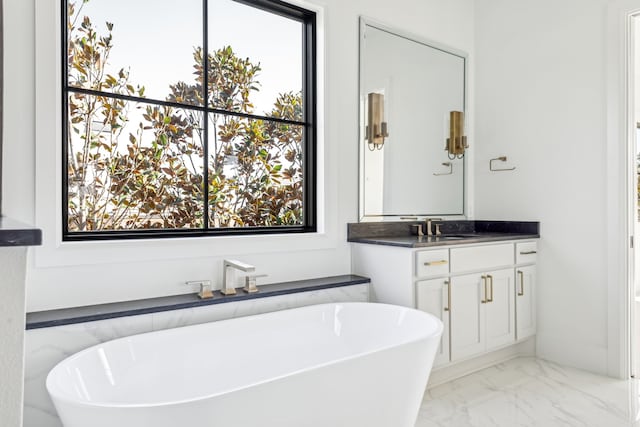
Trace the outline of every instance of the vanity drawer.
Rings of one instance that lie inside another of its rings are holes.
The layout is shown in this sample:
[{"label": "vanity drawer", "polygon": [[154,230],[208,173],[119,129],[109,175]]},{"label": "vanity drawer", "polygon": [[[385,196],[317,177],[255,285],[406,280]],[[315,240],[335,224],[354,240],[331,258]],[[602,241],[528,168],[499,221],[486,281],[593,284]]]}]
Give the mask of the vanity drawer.
[{"label": "vanity drawer", "polygon": [[449,273],[449,253],[448,249],[443,249],[439,250],[433,250],[416,252],[416,266],[415,271],[417,277],[424,277],[441,275],[445,275]]},{"label": "vanity drawer", "polygon": [[537,241],[530,241],[528,242],[524,242],[516,243],[516,264],[536,263],[537,259]]},{"label": "vanity drawer", "polygon": [[451,273],[476,270],[488,270],[493,268],[511,265],[514,263],[514,247],[512,243],[505,244],[487,245],[482,246],[461,248],[451,248]]}]

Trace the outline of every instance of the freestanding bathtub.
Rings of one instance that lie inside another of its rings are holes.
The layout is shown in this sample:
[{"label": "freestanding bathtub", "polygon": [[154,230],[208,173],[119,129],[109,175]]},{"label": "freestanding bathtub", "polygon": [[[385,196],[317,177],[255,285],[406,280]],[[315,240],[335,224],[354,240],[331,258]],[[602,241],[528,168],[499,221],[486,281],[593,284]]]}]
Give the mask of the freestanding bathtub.
[{"label": "freestanding bathtub", "polygon": [[311,306],[149,333],[118,339],[88,348],[62,361],[48,374],[46,386],[65,427],[373,427],[413,427],[443,328],[439,320],[426,313],[404,307],[370,303],[336,303]]}]

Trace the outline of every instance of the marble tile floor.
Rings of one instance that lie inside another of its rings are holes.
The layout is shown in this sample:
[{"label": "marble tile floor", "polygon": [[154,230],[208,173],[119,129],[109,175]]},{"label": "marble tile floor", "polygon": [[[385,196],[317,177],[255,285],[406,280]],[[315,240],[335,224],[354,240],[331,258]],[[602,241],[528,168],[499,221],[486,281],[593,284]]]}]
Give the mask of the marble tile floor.
[{"label": "marble tile floor", "polygon": [[614,379],[560,366],[537,358],[524,357],[514,359],[427,390],[418,417],[415,427],[513,427],[520,426],[563,427],[567,426],[596,427],[640,427],[638,417],[640,381]]}]

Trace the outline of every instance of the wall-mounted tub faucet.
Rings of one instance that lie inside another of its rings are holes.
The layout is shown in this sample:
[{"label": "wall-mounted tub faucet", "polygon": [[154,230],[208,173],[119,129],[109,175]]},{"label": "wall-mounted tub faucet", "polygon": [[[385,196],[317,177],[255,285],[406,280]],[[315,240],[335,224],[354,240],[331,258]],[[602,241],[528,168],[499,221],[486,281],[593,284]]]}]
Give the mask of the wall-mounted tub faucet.
[{"label": "wall-mounted tub faucet", "polygon": [[223,262],[223,281],[222,286],[221,293],[225,295],[232,295],[236,294],[236,292],[234,284],[230,282],[229,277],[227,274],[227,269],[230,267],[245,272],[255,272],[255,267],[251,265],[235,260],[228,260],[224,259]]}]

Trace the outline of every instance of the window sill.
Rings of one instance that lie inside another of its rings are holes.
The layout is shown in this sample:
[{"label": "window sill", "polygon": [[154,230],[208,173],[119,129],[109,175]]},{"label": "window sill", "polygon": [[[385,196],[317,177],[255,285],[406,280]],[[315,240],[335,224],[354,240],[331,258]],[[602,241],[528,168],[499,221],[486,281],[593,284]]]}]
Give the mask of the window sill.
[{"label": "window sill", "polygon": [[337,237],[325,233],[281,234],[179,238],[122,240],[63,242],[46,235],[43,244],[35,250],[35,266],[39,268],[44,267],[73,266],[80,265],[124,263],[207,257],[226,257],[231,255],[238,256],[253,254],[328,249],[337,248]]}]

